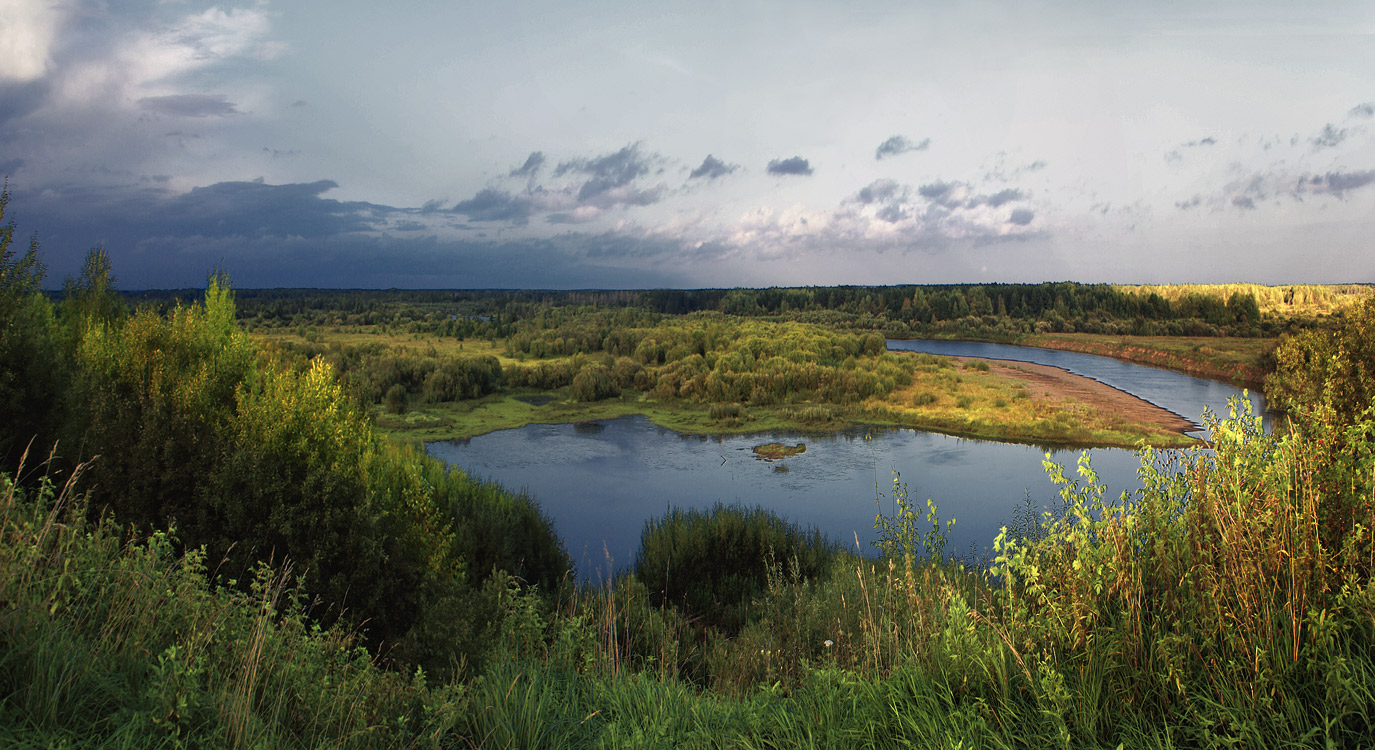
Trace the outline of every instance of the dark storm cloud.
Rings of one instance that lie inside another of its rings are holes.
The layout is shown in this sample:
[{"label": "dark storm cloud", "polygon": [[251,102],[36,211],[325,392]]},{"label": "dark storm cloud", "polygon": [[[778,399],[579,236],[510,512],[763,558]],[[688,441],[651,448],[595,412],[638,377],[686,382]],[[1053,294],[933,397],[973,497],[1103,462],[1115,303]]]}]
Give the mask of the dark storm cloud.
[{"label": "dark storm cloud", "polygon": [[452,212],[466,215],[470,220],[479,222],[502,221],[517,225],[524,225],[528,222],[535,209],[534,202],[528,194],[513,194],[506,191],[492,188],[487,188],[479,191],[473,198],[461,201],[452,207]]},{"label": "dark storm cloud", "polygon": [[701,165],[690,172],[689,179],[696,179],[700,178],[715,179],[733,173],[740,167],[736,164],[728,164],[710,154],[705,157]]},{"label": "dark storm cloud", "polygon": [[310,183],[271,185],[258,182],[225,182],[197,188],[180,195],[161,188],[125,186],[117,189],[93,187],[45,190],[39,197],[25,198],[22,205],[31,206],[42,234],[53,232],[64,238],[83,233],[90,236],[89,245],[103,240],[131,245],[151,236],[191,236],[203,238],[240,237],[253,240],[274,237],[326,238],[348,233],[373,230],[396,209],[362,202],[341,202],[320,196],[337,185],[329,180]]},{"label": "dark storm cloud", "polygon": [[1237,195],[1232,198],[1231,202],[1233,206],[1248,210],[1254,210],[1257,206],[1251,197],[1243,195]]},{"label": "dark storm cloud", "polygon": [[1357,105],[1349,111],[1348,116],[1356,118],[1368,119],[1375,116],[1375,102],[1368,102]]},{"label": "dark storm cloud", "polygon": [[508,176],[513,177],[521,177],[534,178],[547,159],[541,151],[535,151],[530,153],[525,162],[520,167],[512,169]]},{"label": "dark storm cloud", "polygon": [[926,150],[930,144],[930,137],[916,143],[902,135],[894,135],[886,140],[877,147],[874,159],[879,160],[909,152]]},{"label": "dark storm cloud", "polygon": [[179,94],[173,95],[140,98],[137,103],[143,111],[175,117],[220,117],[241,114],[234,104],[223,95]]},{"label": "dark storm cloud", "polygon": [[[420,211],[365,203],[335,201],[321,196],[335,186],[333,181],[300,184],[218,183],[179,196],[162,189],[127,187],[117,190],[86,188],[17,195],[5,218],[17,217],[24,233],[38,232],[51,286],[77,274],[86,251],[100,242],[109,251],[123,289],[180,288],[202,285],[211,269],[225,269],[238,287],[438,288],[640,288],[682,285],[661,267],[663,258],[682,255],[682,245],[674,240],[573,234],[546,240],[484,241],[413,236],[435,226],[418,220]],[[598,256],[613,256],[648,268],[621,267],[597,261]]]},{"label": "dark storm cloud", "polygon": [[21,118],[37,109],[44,102],[50,89],[49,83],[45,79],[24,83],[14,83],[0,82],[0,125],[14,119]]},{"label": "dark storm cloud", "polygon": [[770,160],[766,168],[767,173],[777,175],[809,176],[813,174],[813,169],[808,160],[797,155],[791,158]]},{"label": "dark storm cloud", "polygon": [[1334,127],[1330,122],[1317,135],[1310,139],[1310,141],[1316,149],[1330,148],[1335,147],[1342,143],[1348,137],[1348,130]]},{"label": "dark storm cloud", "polygon": [[1013,210],[1009,216],[1008,223],[1020,226],[1025,226],[1030,224],[1033,220],[1035,216],[1034,212],[1028,209],[1020,208]]}]

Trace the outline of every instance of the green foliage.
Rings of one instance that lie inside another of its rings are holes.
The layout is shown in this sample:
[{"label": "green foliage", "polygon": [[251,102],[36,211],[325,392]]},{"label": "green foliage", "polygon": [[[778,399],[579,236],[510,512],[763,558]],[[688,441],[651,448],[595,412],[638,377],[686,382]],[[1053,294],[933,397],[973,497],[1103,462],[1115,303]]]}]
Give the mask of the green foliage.
[{"label": "green foliage", "polygon": [[385,411],[390,414],[401,414],[406,411],[408,404],[408,395],[404,386],[398,383],[389,387],[383,397],[382,402]]},{"label": "green foliage", "polygon": [[570,394],[575,401],[590,402],[618,396],[620,391],[609,369],[600,364],[585,364],[572,379]]},{"label": "green foliage", "polygon": [[69,279],[64,283],[63,303],[63,317],[72,338],[78,340],[91,328],[117,325],[127,314],[123,299],[116,292],[116,281],[109,256],[102,246],[98,245],[89,251],[84,261],[81,274],[77,279]]},{"label": "green foliage", "polygon": [[394,655],[440,675],[485,651],[475,610],[458,617],[440,615],[435,608],[459,606],[476,596],[464,587],[500,568],[549,585],[567,571],[567,557],[543,516],[529,502],[447,472],[423,458],[376,440],[366,417],[345,394],[329,365],[318,359],[302,370],[261,355],[235,324],[231,294],[213,279],[202,304],[175,307],[165,320],[146,308],[118,327],[92,326],[80,345],[81,449],[102,456],[93,466],[97,504],[109,507],[122,522],[163,529],[174,518],[186,543],[205,546],[223,574],[245,582],[258,560],[290,561],[304,571],[304,590],[320,601],[310,614],[324,625],[340,618],[365,627],[369,644],[396,643]]},{"label": "green foliage", "polygon": [[953,518],[947,520],[942,527],[934,500],[928,498],[924,522],[930,526],[924,531],[906,484],[902,482],[899,472],[894,471],[891,499],[893,510],[891,516],[882,511],[883,494],[878,492],[875,501],[881,507],[875,518],[874,528],[878,533],[878,538],[873,543],[883,556],[902,558],[906,565],[921,564],[936,566],[943,564],[948,531],[957,521]]},{"label": "green foliage", "polygon": [[770,564],[780,566],[783,575],[810,578],[822,574],[837,550],[815,529],[804,531],[765,510],[718,505],[708,511],[673,509],[666,517],[646,522],[635,567],[636,575],[662,604],[679,605],[691,616],[731,634],[744,625],[751,600],[763,590],[767,582]]},{"label": "green foliage", "polygon": [[7,187],[0,190],[0,426],[0,469],[10,470],[17,466],[21,455],[32,444],[38,453],[46,452],[57,438],[62,419],[63,397],[70,373],[58,338],[51,305],[40,289],[45,269],[38,255],[39,245],[35,235],[24,255],[17,255],[12,246],[16,225],[4,215],[10,196]]},{"label": "green foliage", "polygon": [[1308,330],[1284,337],[1274,351],[1275,371],[1266,379],[1266,396],[1275,407],[1293,413],[1327,410],[1341,423],[1350,423],[1375,400],[1375,298],[1346,307],[1336,324],[1329,328]]},{"label": "green foliage", "polygon": [[258,566],[243,589],[211,586],[202,551],[178,555],[173,537],[159,533],[128,543],[129,531],[106,519],[88,523],[85,497],[77,491],[80,466],[62,487],[49,475],[28,492],[0,474],[0,602],[0,743],[7,746],[158,747],[369,747],[408,744],[438,746],[460,709],[461,690],[437,688],[379,668],[346,629],[322,630],[303,615],[308,600],[288,571]]}]

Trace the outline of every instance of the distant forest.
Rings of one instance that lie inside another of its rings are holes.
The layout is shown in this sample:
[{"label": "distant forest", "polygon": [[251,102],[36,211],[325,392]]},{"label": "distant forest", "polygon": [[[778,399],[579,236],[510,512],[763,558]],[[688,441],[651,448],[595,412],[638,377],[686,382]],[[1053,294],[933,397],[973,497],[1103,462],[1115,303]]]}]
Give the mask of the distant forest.
[{"label": "distant forest", "polygon": [[[338,326],[389,325],[405,330],[495,340],[519,333],[521,323],[561,307],[635,310],[667,316],[709,312],[739,316],[776,318],[885,332],[892,336],[930,336],[1009,340],[1032,333],[1071,333],[1210,336],[1275,336],[1331,312],[1345,299],[1368,292],[1368,287],[1357,285],[1293,285],[1273,287],[1249,284],[1136,286],[1061,282],[1033,284],[854,286],[750,289],[644,290],[316,290],[306,289],[236,290],[240,321],[251,327]],[[125,293],[131,301],[164,306],[199,295],[194,290]]]}]

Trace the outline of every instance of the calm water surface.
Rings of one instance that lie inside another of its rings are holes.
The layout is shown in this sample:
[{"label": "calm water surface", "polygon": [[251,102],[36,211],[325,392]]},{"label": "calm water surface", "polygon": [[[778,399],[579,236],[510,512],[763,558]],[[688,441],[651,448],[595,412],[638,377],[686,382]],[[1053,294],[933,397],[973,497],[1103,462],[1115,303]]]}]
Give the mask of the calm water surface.
[{"label": "calm water surface", "polygon": [[[583,424],[537,425],[491,433],[466,440],[433,442],[427,446],[431,454],[467,471],[531,493],[550,517],[583,576],[592,580],[632,563],[643,524],[674,507],[708,508],[718,503],[765,507],[798,524],[815,526],[831,537],[871,553],[877,492],[891,495],[893,472],[897,470],[922,509],[928,497],[938,504],[941,517],[958,520],[949,537],[953,552],[984,555],[1003,524],[1010,524],[1027,498],[1038,508],[1057,496],[1042,466],[1044,448],[971,440],[909,430],[857,430],[819,436],[790,433],[724,437],[685,435],[655,425],[639,416]],[[1240,392],[1225,385],[1094,356],[983,344],[947,347],[958,342],[890,341],[892,348],[1038,362],[1063,367],[1128,391],[1198,422],[1204,404],[1225,414],[1227,397]],[[1140,487],[1135,475],[1140,463],[1131,450],[1102,449],[1090,451],[1092,463],[1113,496]],[[771,441],[807,444],[806,453],[771,463],[754,459],[752,447]],[[1061,451],[1052,456],[1071,476],[1080,451]],[[885,498],[881,508],[891,513],[891,503]]]}]

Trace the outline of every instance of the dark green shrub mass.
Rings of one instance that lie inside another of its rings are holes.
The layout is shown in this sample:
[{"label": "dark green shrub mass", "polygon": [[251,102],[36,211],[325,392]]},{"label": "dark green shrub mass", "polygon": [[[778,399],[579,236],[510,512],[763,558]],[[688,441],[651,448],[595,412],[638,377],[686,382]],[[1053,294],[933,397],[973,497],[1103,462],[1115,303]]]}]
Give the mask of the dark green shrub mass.
[{"label": "dark green shrub mass", "polygon": [[666,516],[646,522],[635,567],[636,575],[660,603],[681,606],[688,615],[727,632],[736,632],[747,621],[750,601],[765,589],[772,565],[778,569],[773,574],[786,577],[815,578],[822,575],[838,550],[815,529],[803,530],[766,510],[719,505],[709,510],[673,509]]}]

